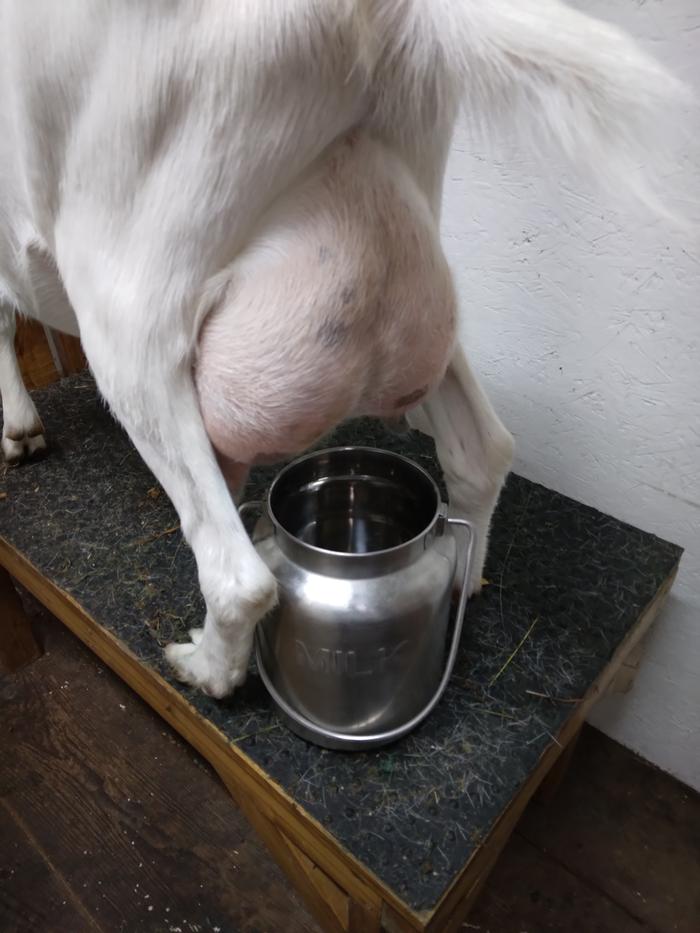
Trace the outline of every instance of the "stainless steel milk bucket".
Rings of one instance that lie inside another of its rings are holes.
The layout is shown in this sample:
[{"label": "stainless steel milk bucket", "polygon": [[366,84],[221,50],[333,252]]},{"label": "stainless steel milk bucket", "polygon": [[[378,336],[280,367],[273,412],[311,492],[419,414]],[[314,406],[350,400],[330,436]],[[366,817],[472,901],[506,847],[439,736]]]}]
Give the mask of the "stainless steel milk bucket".
[{"label": "stainless steel milk bucket", "polygon": [[[449,518],[434,480],[417,464],[397,454],[372,448],[346,447],[314,452],[291,463],[275,478],[253,536],[257,549],[279,582],[279,606],[259,624],[255,640],[260,676],[291,729],[310,740],[328,748],[367,748],[393,741],[413,729],[435,707],[451,675],[463,621],[474,536],[468,522]],[[446,645],[451,597],[457,563],[457,547],[451,525],[465,529],[467,554],[458,614],[446,658]],[[256,507],[248,502],[241,510]]]}]

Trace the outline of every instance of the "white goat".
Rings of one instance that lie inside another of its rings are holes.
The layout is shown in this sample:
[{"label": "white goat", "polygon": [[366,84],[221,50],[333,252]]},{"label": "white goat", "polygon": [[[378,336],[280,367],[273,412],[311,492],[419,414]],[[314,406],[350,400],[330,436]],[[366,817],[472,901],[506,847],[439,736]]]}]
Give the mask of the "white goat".
[{"label": "white goat", "polygon": [[497,417],[456,344],[456,301],[439,239],[441,185],[451,135],[460,101],[471,118],[487,125],[505,111],[536,137],[553,137],[574,160],[617,183],[630,185],[635,161],[647,152],[649,130],[681,87],[617,30],[549,0],[108,0],[0,0],[0,385],[4,409],[3,452],[12,461],[44,448],[43,427],[20,376],[12,345],[16,310],[80,337],[101,393],[174,504],[196,559],[207,610],[204,627],[191,633],[192,642],[165,649],[180,678],[219,698],[244,679],[255,624],[276,602],[275,582],[245,534],[233,498],[255,458],[297,452],[349,415],[401,415],[434,436],[454,509],[475,523],[480,543],[470,589],[479,589],[490,519],[512,458],[513,440]]}]

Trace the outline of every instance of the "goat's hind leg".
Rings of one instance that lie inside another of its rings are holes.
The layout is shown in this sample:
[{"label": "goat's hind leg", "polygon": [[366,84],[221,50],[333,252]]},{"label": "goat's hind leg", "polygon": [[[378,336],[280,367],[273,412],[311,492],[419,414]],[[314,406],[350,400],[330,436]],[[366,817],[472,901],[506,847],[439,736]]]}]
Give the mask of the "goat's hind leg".
[{"label": "goat's hind leg", "polygon": [[0,395],[2,399],[3,415],[2,450],[7,464],[17,464],[22,460],[42,454],[46,448],[43,425],[32,400],[24,384],[14,346],[16,323],[16,312],[12,306],[0,300]]},{"label": "goat's hind leg", "polygon": [[498,417],[470,368],[464,352],[458,346],[441,386],[431,398],[408,415],[411,426],[433,436],[448,490],[451,514],[471,522],[476,534],[476,543],[470,580],[470,595],[480,590],[487,549],[490,523],[502,487],[511,465],[513,454],[513,439]]},{"label": "goat's hind leg", "polygon": [[[180,679],[215,697],[224,697],[245,680],[255,625],[276,601],[276,581],[252,546],[230,495],[203,424],[189,362],[182,357],[181,309],[176,305],[151,308],[156,302],[152,295],[141,296],[136,288],[131,301],[119,303],[110,296],[96,295],[91,283],[102,280],[90,264],[91,256],[69,256],[81,274],[69,276],[76,283],[72,297],[80,324],[86,355],[103,396],[175,506],[184,536],[194,552],[206,613],[203,629],[191,630],[191,642],[169,645],[164,653]],[[157,265],[150,266],[157,296],[166,291],[161,282],[168,280],[169,269],[156,276]]]}]

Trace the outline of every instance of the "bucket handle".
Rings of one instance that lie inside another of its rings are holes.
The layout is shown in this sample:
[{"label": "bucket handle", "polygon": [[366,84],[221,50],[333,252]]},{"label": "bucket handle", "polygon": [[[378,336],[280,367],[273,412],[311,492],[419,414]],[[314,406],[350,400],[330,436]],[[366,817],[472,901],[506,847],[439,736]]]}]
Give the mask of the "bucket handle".
[{"label": "bucket handle", "polygon": [[[256,630],[256,658],[259,675],[275,703],[287,717],[302,727],[310,734],[337,742],[347,749],[355,745],[359,749],[382,745],[398,740],[413,730],[431,713],[442,697],[453,671],[462,631],[468,596],[468,587],[475,541],[475,533],[471,523],[463,519],[452,518],[441,515],[442,528],[446,524],[462,527],[468,534],[465,566],[460,597],[449,652],[441,680],[433,695],[424,707],[408,722],[389,730],[380,733],[360,734],[344,733],[326,729],[292,708],[278,692],[267,675],[261,659],[258,630]],[[439,524],[438,533],[442,530]]]},{"label": "bucket handle", "polygon": [[[263,500],[249,500],[237,506],[239,516],[243,519],[246,515],[256,511],[261,512],[265,504]],[[255,530],[254,528],[250,533],[251,541],[255,544],[264,539],[264,538],[253,539],[253,534]],[[272,526],[272,530],[274,531],[274,526]],[[268,521],[270,525],[272,524]]]}]

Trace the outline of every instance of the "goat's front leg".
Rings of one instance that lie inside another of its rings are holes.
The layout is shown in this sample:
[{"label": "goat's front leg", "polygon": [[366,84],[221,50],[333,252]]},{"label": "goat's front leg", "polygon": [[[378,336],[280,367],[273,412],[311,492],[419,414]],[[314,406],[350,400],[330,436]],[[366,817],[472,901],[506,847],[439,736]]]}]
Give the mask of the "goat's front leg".
[{"label": "goat's front leg", "polygon": [[24,459],[44,452],[46,446],[43,434],[43,426],[33,402],[24,384],[15,351],[14,343],[15,331],[15,311],[11,306],[0,301],[0,393],[3,409],[3,428],[1,445],[6,461],[10,464],[15,464]]},{"label": "goat's front leg", "polygon": [[[109,321],[95,313],[86,315],[82,328],[84,347],[102,394],[172,501],[180,517],[183,534],[193,550],[197,564],[200,586],[207,607],[203,630],[192,630],[190,643],[168,645],[166,656],[180,678],[214,697],[224,697],[245,679],[255,625],[276,601],[276,582],[249,540],[218,465],[203,424],[189,364],[179,354],[182,348],[173,330],[174,322],[165,316],[157,323],[143,315],[131,315],[119,330],[109,327]],[[140,322],[151,322],[148,331]]]},{"label": "goat's front leg", "polygon": [[471,521],[476,534],[476,544],[470,581],[470,593],[479,592],[487,550],[490,522],[502,487],[512,462],[514,441],[498,417],[471,370],[463,350],[458,346],[441,386],[431,398],[408,416],[410,425],[433,436],[448,490],[451,514]]}]

